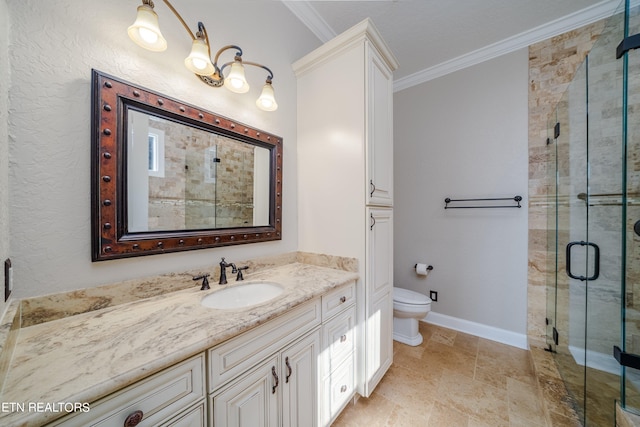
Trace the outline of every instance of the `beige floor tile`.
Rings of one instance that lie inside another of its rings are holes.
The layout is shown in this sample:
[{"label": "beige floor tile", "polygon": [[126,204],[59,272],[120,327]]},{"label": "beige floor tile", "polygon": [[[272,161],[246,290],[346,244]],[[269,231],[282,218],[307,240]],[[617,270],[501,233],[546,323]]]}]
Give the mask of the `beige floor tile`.
[{"label": "beige floor tile", "polygon": [[480,338],[476,336],[470,335],[458,331],[454,340],[453,347],[460,351],[474,355],[477,355]]},{"label": "beige floor tile", "polygon": [[446,406],[456,410],[480,421],[495,425],[508,425],[508,413],[507,394],[505,390],[490,386],[463,375],[456,372],[444,370],[442,375],[438,389],[438,396],[436,401]]},{"label": "beige floor tile", "polygon": [[459,412],[438,402],[434,402],[433,409],[431,415],[428,420],[428,424],[425,426],[432,427],[464,427],[468,426],[469,416]]},{"label": "beige floor tile", "polygon": [[453,345],[457,334],[457,332],[452,330],[443,328],[441,327],[433,326],[433,332],[431,336],[427,342],[435,342],[451,346]]},{"label": "beige floor tile", "polygon": [[447,344],[443,345],[432,340],[427,345],[418,364],[425,370],[434,369],[438,367],[445,369],[473,378],[475,370],[476,360],[476,355],[471,354],[459,351],[454,347]]},{"label": "beige floor tile", "polygon": [[387,425],[387,420],[394,409],[396,405],[379,394],[373,393],[370,398],[361,398],[354,404],[349,404],[334,423],[333,426],[338,427],[383,427]]},{"label": "beige floor tile", "polygon": [[[470,335],[421,322],[419,327],[424,339],[422,345],[413,347],[394,342],[394,363],[369,399],[362,398],[347,407],[333,425],[339,427],[515,427],[548,427],[545,420],[540,391],[532,369],[532,359],[527,351],[496,343]],[[557,422],[573,427],[571,413],[556,412],[554,416]],[[555,381],[549,380],[546,392],[548,397],[556,396],[554,388],[558,386]]]},{"label": "beige floor tile", "polygon": [[544,409],[542,405],[537,387],[529,382],[525,383],[509,378],[507,381],[507,387],[509,414],[509,420],[527,420],[533,425],[540,426],[544,426],[546,422],[544,414]]},{"label": "beige floor tile", "polygon": [[430,413],[432,405],[437,395],[437,391],[442,371],[421,373],[402,367],[392,366],[388,372],[377,387],[375,392],[412,413],[417,414],[426,419]]}]

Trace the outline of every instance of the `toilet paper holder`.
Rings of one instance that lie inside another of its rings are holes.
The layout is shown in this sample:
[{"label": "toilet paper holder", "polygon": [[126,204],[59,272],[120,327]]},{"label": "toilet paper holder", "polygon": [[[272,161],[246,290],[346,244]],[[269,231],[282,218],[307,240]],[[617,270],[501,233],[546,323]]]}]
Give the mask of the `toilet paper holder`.
[{"label": "toilet paper holder", "polygon": [[[428,265],[427,268],[427,270],[431,271],[432,269],[433,271],[433,267],[432,265]],[[416,269],[418,264],[417,263],[414,265],[414,269]]]}]

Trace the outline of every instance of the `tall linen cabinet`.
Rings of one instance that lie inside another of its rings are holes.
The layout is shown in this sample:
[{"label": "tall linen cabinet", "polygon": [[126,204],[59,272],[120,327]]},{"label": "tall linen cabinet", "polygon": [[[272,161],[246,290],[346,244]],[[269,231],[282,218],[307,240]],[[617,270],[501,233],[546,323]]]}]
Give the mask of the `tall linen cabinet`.
[{"label": "tall linen cabinet", "polygon": [[393,349],[392,333],[393,325],[393,197],[393,88],[392,73],[397,67],[397,61],[371,21],[366,19],[294,63],[293,68],[297,78],[297,117],[298,197],[299,247],[301,251],[323,253],[356,258],[359,265],[360,279],[357,283],[357,337],[356,390],[363,396],[368,397],[392,363]]}]

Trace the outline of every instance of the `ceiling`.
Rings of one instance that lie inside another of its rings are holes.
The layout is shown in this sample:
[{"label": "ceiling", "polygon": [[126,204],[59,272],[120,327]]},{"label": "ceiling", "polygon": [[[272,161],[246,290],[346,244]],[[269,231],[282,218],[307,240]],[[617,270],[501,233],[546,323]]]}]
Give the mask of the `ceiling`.
[{"label": "ceiling", "polygon": [[411,86],[438,76],[529,45],[609,16],[617,9],[620,0],[443,0],[313,1],[282,1],[323,43],[368,17],[372,20],[400,64],[394,75],[396,89]]}]

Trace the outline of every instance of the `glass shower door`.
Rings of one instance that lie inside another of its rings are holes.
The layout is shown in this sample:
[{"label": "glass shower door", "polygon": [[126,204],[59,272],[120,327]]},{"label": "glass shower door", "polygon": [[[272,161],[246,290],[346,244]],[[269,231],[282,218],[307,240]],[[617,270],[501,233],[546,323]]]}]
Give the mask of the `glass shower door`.
[{"label": "glass shower door", "polygon": [[620,315],[622,304],[621,290],[623,257],[622,204],[622,63],[615,59],[616,46],[622,38],[622,14],[617,14],[608,20],[600,37],[575,75],[557,108],[556,115],[559,131],[555,131],[557,188],[556,222],[557,248],[554,345],[556,362],[568,391],[575,401],[575,409],[585,426],[613,426],[615,422],[614,402],[620,397],[620,369],[611,352],[621,336]]},{"label": "glass shower door", "polygon": [[621,336],[622,285],[623,245],[623,235],[621,229],[623,222],[623,153],[622,88],[623,62],[616,60],[616,48],[623,36],[624,13],[615,13],[607,22],[597,42],[591,50],[587,59],[587,112],[588,116],[587,137],[588,173],[586,194],[579,196],[587,211],[587,243],[595,245],[589,248],[593,253],[587,255],[587,277],[594,278],[585,280],[586,306],[584,353],[585,399],[585,426],[615,426],[615,401],[620,398],[620,367],[613,355],[613,347],[620,344]]},{"label": "glass shower door", "polygon": [[[626,298],[623,314],[623,344],[622,351],[640,356],[640,49],[629,51],[625,58],[618,60],[626,64],[625,74],[626,92],[623,115],[626,119],[625,126],[626,131],[624,141],[626,168],[625,180],[623,232],[625,236],[625,276],[623,292]],[[623,367],[623,392],[621,397],[622,405],[629,410],[640,414],[640,370],[628,367]],[[626,14],[628,21],[625,35],[634,35],[640,33],[640,6],[636,5],[629,8]]]},{"label": "glass shower door", "polygon": [[556,158],[556,209],[557,261],[555,270],[556,276],[556,303],[555,326],[553,333],[555,345],[555,359],[568,392],[573,398],[575,408],[581,419],[584,419],[586,400],[584,376],[587,308],[586,300],[587,292],[586,281],[579,278],[588,276],[588,266],[589,246],[579,243],[587,241],[587,230],[588,210],[583,198],[588,189],[587,103],[586,83],[587,79],[587,64],[583,63],[579,68],[556,108],[556,123],[554,127]]}]

